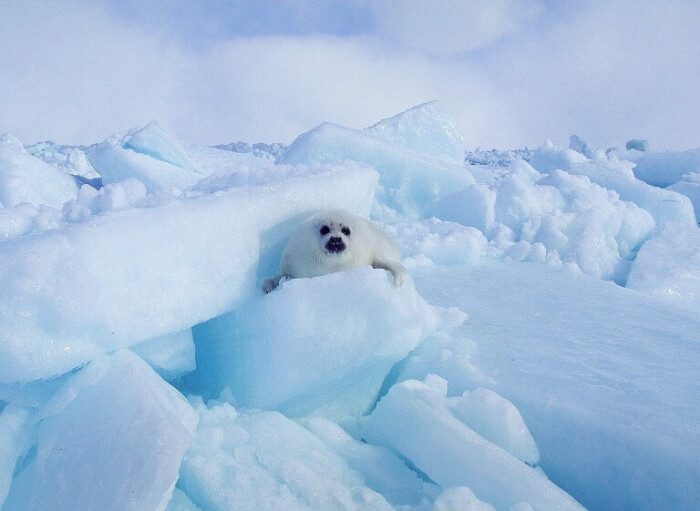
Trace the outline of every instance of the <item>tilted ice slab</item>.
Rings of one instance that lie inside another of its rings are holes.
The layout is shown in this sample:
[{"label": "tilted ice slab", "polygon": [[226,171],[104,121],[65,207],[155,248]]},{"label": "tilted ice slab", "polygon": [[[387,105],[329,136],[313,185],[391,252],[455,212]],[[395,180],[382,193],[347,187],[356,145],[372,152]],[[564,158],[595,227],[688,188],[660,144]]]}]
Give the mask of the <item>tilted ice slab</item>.
[{"label": "tilted ice slab", "polygon": [[456,121],[440,101],[434,101],[419,105],[389,118],[381,120],[372,126],[364,129],[363,131],[394,144],[458,165],[463,165],[465,158],[464,140]]},{"label": "tilted ice slab", "polygon": [[370,133],[351,129],[328,123],[324,123],[297,138],[278,159],[278,163],[296,164],[303,163],[309,164],[314,163],[328,164],[351,160],[367,164],[376,169],[381,174],[376,196],[379,203],[411,218],[419,218],[425,216],[429,205],[435,200],[450,192],[456,191],[475,183],[474,177],[464,165],[453,164],[423,153],[417,150],[394,144],[379,136]]},{"label": "tilted ice slab", "polygon": [[[410,279],[397,289],[386,271],[367,268],[309,279],[296,279],[285,282],[269,295],[255,299],[233,312],[194,328],[197,362],[197,378],[205,394],[214,395],[222,388],[229,386],[239,405],[268,409],[279,409],[288,415],[301,416],[313,413],[340,420],[360,416],[370,408],[390,368],[441,324],[440,310],[430,307],[416,292]],[[452,311],[454,323],[465,319],[459,312]]]},{"label": "tilted ice slab", "polygon": [[431,498],[438,490],[436,486],[409,468],[404,460],[386,448],[374,445],[355,439],[336,423],[322,417],[312,417],[303,421],[304,426],[344,459],[350,468],[361,475],[365,485],[379,493],[397,509],[429,509],[428,504]]},{"label": "tilted ice slab", "polygon": [[163,511],[169,501],[178,476],[179,467],[195,431],[197,416],[191,406],[177,391],[162,380],[146,363],[129,351],[123,350],[96,359],[72,377],[44,407],[37,412],[30,429],[36,431],[36,454],[24,462],[29,464],[15,477],[5,505],[4,511],[25,511],[44,509],[62,509],[76,511],[93,511],[97,509],[112,509],[122,511]]},{"label": "tilted ice slab", "polygon": [[177,332],[230,310],[257,292],[260,280],[274,270],[291,226],[321,208],[334,207],[367,217],[378,177],[372,169],[354,164],[336,168],[321,167],[308,170],[308,174],[264,185],[199,194],[147,208],[133,208],[89,217],[85,222],[4,243],[0,259],[0,383],[25,382],[62,374],[89,361],[100,353]]},{"label": "tilted ice slab", "polygon": [[174,187],[181,189],[189,188],[205,177],[203,173],[178,144],[170,139],[156,123],[152,123],[139,130],[133,130],[124,135],[114,135],[102,143],[91,146],[86,152],[91,165],[101,175],[103,184],[119,182],[127,178],[135,178],[144,183],[149,192]]},{"label": "tilted ice slab", "polygon": [[28,203],[34,206],[46,205],[60,210],[63,204],[77,195],[78,185],[74,178],[55,167],[29,154],[19,140],[6,134],[0,137],[0,206],[9,207],[18,205],[22,203]]},{"label": "tilted ice slab", "polygon": [[380,401],[363,428],[363,435],[367,441],[388,447],[404,456],[425,474],[444,488],[464,486],[472,489],[479,499],[494,505],[498,509],[507,509],[523,501],[535,509],[552,510],[584,510],[582,506],[543,475],[474,431],[456,416],[446,395],[448,385],[441,378],[432,377],[423,382],[408,380],[394,386]]},{"label": "tilted ice slab", "polygon": [[342,509],[347,510],[374,510],[389,511],[393,509],[383,497],[365,486],[360,476],[348,467],[345,461],[322,441],[306,429],[278,412],[263,412],[255,410],[240,412],[224,402],[207,408],[202,404],[197,407],[201,418],[191,447],[184,459],[178,484],[195,504],[208,511],[228,511],[234,509],[244,511],[300,511]]}]

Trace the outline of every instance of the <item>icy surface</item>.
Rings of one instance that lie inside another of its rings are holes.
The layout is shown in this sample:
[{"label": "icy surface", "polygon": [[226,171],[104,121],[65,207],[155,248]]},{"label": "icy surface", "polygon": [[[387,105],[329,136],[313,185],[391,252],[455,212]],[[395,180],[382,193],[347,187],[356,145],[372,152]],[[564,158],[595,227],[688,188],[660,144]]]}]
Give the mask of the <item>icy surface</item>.
[{"label": "icy surface", "polygon": [[[280,257],[278,252],[267,254],[272,248],[281,251],[284,233],[277,230],[287,222],[293,222],[319,208],[340,205],[357,214],[367,214],[376,177],[374,171],[358,167],[352,172],[321,169],[317,174],[268,186],[230,189],[218,194],[195,195],[191,199],[171,200],[155,207],[133,208],[107,215],[96,215],[70,228],[48,231],[39,236],[27,237],[5,245],[0,253],[0,281],[5,292],[0,297],[0,383],[26,381],[58,375],[88,361],[97,354],[182,330],[229,310],[256,292],[260,259]],[[311,186],[325,181],[322,191]]]},{"label": "icy surface", "polygon": [[627,141],[625,146],[628,151],[630,150],[643,151],[641,152],[647,151],[648,147],[648,140],[642,139],[632,139]]},{"label": "icy surface", "polygon": [[195,347],[191,329],[186,329],[179,332],[144,341],[131,347],[131,350],[143,359],[162,377],[168,382],[195,370]]},{"label": "icy surface", "polygon": [[647,242],[640,251],[636,259],[627,283],[627,287],[672,299],[685,306],[700,308],[700,249],[700,229],[677,224],[669,224],[655,237]]},{"label": "icy surface", "polygon": [[426,208],[435,200],[448,193],[456,191],[475,183],[474,177],[463,165],[451,164],[418,151],[395,145],[378,136],[328,123],[325,123],[301,135],[292,143],[278,159],[279,163],[295,164],[306,163],[317,163],[326,164],[352,160],[370,165],[379,172],[380,179],[376,194],[378,202],[390,209],[414,219],[426,215]]},{"label": "icy surface", "polygon": [[[8,134],[0,142],[0,206],[0,507],[2,511],[46,509],[102,509],[152,511],[208,511],[236,509],[354,509],[523,511],[565,509],[694,511],[700,507],[700,436],[698,283],[700,278],[697,150],[671,152],[599,150],[575,135],[566,150],[546,141],[539,149],[464,150],[458,129],[440,103],[427,103],[360,131],[326,123],[300,136],[291,146],[256,144],[214,148],[178,143],[154,123],[89,147],[70,147],[47,142],[26,146]],[[286,282],[268,296],[260,291],[261,280],[276,273],[284,245],[298,223],[321,208],[338,208],[377,222],[399,245],[408,277],[397,289],[386,272],[369,268]]]},{"label": "icy surface", "polygon": [[6,134],[0,136],[0,206],[11,207],[26,203],[36,206],[44,205],[60,209],[64,202],[72,198],[77,194],[78,186],[75,179],[53,166],[29,154],[19,140]]},{"label": "icy surface", "polygon": [[621,151],[616,153],[619,158],[635,163],[634,173],[637,178],[654,186],[667,187],[681,180],[682,176],[693,172],[700,173],[700,148],[692,150],[684,151],[669,151],[659,152]]},{"label": "icy surface", "polygon": [[152,192],[172,187],[184,189],[194,185],[205,176],[179,145],[170,139],[157,124],[152,123],[139,130],[131,130],[125,134],[112,136],[101,144],[97,144],[88,148],[87,153],[90,164],[101,175],[103,184],[114,183],[130,178],[138,179]]},{"label": "icy surface", "polygon": [[469,320],[452,334],[470,339],[466,344],[447,340],[427,346],[408,359],[397,380],[422,379],[432,371],[450,380],[449,395],[456,396],[480,386],[494,390],[518,408],[537,443],[541,457],[540,465],[550,478],[590,509],[605,509],[614,501],[616,509],[695,509],[697,502],[697,484],[700,466],[696,445],[700,445],[698,429],[693,426],[700,418],[700,383],[692,376],[700,366],[698,354],[700,319],[696,309],[679,308],[671,301],[536,264],[495,261],[477,268],[456,270],[421,267],[414,271],[417,288],[432,304],[457,305],[469,313]]},{"label": "icy surface", "polygon": [[509,173],[489,186],[477,184],[446,196],[436,202],[432,211],[435,216],[479,229],[498,247],[514,259],[574,265],[584,273],[603,279],[624,282],[630,261],[638,249],[654,229],[655,223],[651,215],[631,202],[621,201],[618,194],[593,183],[586,176],[576,176],[554,169],[549,176],[540,174],[524,161],[516,161],[510,166]]},{"label": "icy surface", "polygon": [[563,170],[571,174],[586,176],[594,183],[616,192],[622,200],[631,201],[645,209],[652,215],[659,226],[669,221],[679,222],[693,225],[697,224],[692,204],[688,198],[678,193],[650,185],[636,178],[633,172],[634,165],[628,161],[615,158],[607,158],[599,154],[591,160],[581,154],[570,149],[563,150],[549,143],[537,149],[529,161],[538,172],[549,173],[557,169]]},{"label": "icy surface", "polygon": [[457,511],[461,510],[480,511],[495,511],[494,507],[478,499],[469,488],[457,486],[444,490],[435,501],[432,511]]},{"label": "icy surface", "polygon": [[497,445],[520,460],[531,465],[536,465],[539,461],[539,452],[534,440],[516,407],[508,401],[495,392],[478,386],[474,391],[467,391],[458,399],[450,403],[454,415],[486,439]]},{"label": "icy surface", "polygon": [[582,506],[542,475],[507,452],[485,439],[457,418],[450,409],[446,396],[447,386],[445,381],[437,377],[429,377],[425,383],[409,380],[394,386],[379,403],[362,430],[364,438],[373,443],[378,443],[397,451],[410,460],[414,465],[444,488],[455,486],[465,486],[473,489],[479,498],[494,505],[500,509],[506,509],[519,502],[527,502],[535,508],[551,510],[582,510]]},{"label": "icy surface", "polygon": [[155,374],[141,359],[126,350],[94,360],[67,382],[33,419],[37,434],[35,455],[15,478],[4,510],[71,509],[77,511],[101,509],[141,511],[145,509],[164,510],[177,480],[179,467],[196,427],[197,416],[184,398]]},{"label": "icy surface", "polygon": [[[416,293],[410,280],[396,289],[387,271],[368,269],[331,274],[311,279],[295,279],[285,282],[273,293],[253,300],[235,312],[215,319],[194,329],[197,352],[197,374],[204,391],[212,395],[229,386],[238,405],[268,409],[278,409],[293,417],[319,413],[337,420],[360,416],[370,408],[389,369],[441,324],[440,311],[434,310]],[[454,311],[459,322],[463,317]]]},{"label": "icy surface", "polygon": [[170,139],[156,122],[152,122],[141,129],[132,132],[126,136],[122,144],[125,149],[130,149],[137,153],[140,153],[196,173],[200,171],[181,146]]},{"label": "icy surface", "polygon": [[30,410],[10,404],[4,407],[0,412],[0,510],[9,492],[16,464],[18,460],[28,446],[28,435],[25,429],[31,416]]},{"label": "icy surface", "polygon": [[319,439],[303,427],[277,412],[248,411],[240,413],[228,403],[206,406],[202,403],[198,407],[200,422],[190,450],[183,461],[179,484],[199,507],[213,511],[243,510],[260,511],[330,509],[365,510],[391,510],[391,505],[380,495],[363,485],[361,477],[349,468],[343,459]]},{"label": "icy surface", "polygon": [[463,164],[465,151],[463,138],[455,120],[439,101],[419,105],[395,116],[381,121],[365,129],[365,132],[376,136],[396,145],[456,164]]},{"label": "icy surface", "polygon": [[55,166],[68,174],[77,178],[79,182],[99,186],[101,183],[101,178],[91,165],[82,147],[66,146],[55,144],[49,141],[32,144],[25,149],[32,155],[46,162]]},{"label": "icy surface", "polygon": [[691,201],[695,209],[696,219],[700,226],[700,172],[696,173],[690,173],[683,176],[680,181],[668,187],[668,189],[682,194],[688,197]]}]

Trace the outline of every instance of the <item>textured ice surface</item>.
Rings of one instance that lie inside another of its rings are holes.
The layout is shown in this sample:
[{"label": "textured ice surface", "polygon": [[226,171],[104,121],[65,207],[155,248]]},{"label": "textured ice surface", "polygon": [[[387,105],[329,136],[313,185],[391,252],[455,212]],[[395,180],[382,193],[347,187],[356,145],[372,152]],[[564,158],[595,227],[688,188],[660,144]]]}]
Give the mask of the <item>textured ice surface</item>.
[{"label": "textured ice surface", "polygon": [[157,124],[152,123],[139,130],[133,130],[123,135],[119,134],[113,136],[102,143],[88,147],[87,155],[91,165],[100,174],[103,184],[115,183],[128,178],[134,178],[140,180],[150,192],[173,187],[185,189],[195,184],[205,176],[179,145],[168,137]]},{"label": "textured ice surface", "polygon": [[28,409],[10,404],[0,410],[0,509],[1,509],[9,491],[17,462],[20,457],[27,448],[29,434],[26,429],[32,412]]},{"label": "textured ice surface", "polygon": [[173,492],[172,498],[168,504],[165,511],[203,511],[197,506],[196,506],[182,490],[176,487]]},{"label": "textured ice surface", "polygon": [[60,169],[66,173],[76,177],[80,183],[85,183],[97,186],[101,183],[101,179],[89,162],[82,147],[60,145],[47,141],[25,146],[28,152],[34,156]]},{"label": "textured ice surface", "polygon": [[481,230],[495,246],[514,259],[549,263],[556,265],[573,265],[584,273],[603,279],[624,282],[630,261],[655,227],[655,221],[649,213],[632,202],[621,200],[618,194],[591,182],[588,177],[572,175],[559,170],[552,170],[549,175],[540,174],[524,161],[515,161],[509,168],[510,172],[490,185],[476,184],[446,196],[436,202],[432,211],[435,216]]},{"label": "textured ice surface", "polygon": [[695,211],[696,219],[700,226],[700,171],[686,174],[682,177],[680,181],[668,187],[668,189],[682,194],[688,197],[693,204]]},{"label": "textured ice surface", "polygon": [[76,180],[59,169],[29,154],[20,141],[13,136],[5,134],[0,136],[0,206],[9,207],[16,206],[22,203],[28,203],[34,206],[46,205],[58,209],[62,207],[63,203],[75,197],[79,189]]},{"label": "textured ice surface", "polygon": [[380,178],[376,195],[377,199],[382,205],[413,219],[423,217],[427,212],[427,207],[436,199],[448,193],[456,191],[476,182],[465,165],[451,164],[411,149],[388,142],[384,139],[364,132],[325,123],[299,136],[278,159],[279,163],[294,164],[315,162],[325,164],[352,160],[370,165],[379,172]]},{"label": "textured ice surface", "polygon": [[390,368],[441,324],[440,312],[432,308],[416,293],[410,279],[397,289],[387,271],[367,269],[336,273],[310,279],[295,279],[287,281],[270,294],[254,299],[236,311],[196,327],[194,332],[197,352],[197,378],[205,393],[215,394],[229,386],[239,405],[281,410],[294,416],[316,413],[339,420],[359,416],[370,408]]},{"label": "textured ice surface", "polygon": [[245,411],[240,413],[229,404],[223,403],[205,407],[202,403],[196,408],[201,416],[196,435],[182,465],[179,485],[198,506],[207,511],[227,511],[234,509],[243,511],[314,510],[344,509],[349,510],[377,510],[388,511],[393,508],[382,496],[365,486],[359,474],[349,468],[343,458],[306,429],[278,412]]},{"label": "textured ice surface", "polygon": [[680,304],[692,307],[700,307],[700,229],[679,224],[668,224],[658,235],[647,242],[640,251],[635,261],[627,283],[627,287],[676,300]]},{"label": "textured ice surface", "polygon": [[266,186],[229,189],[215,194],[201,193],[185,200],[171,200],[155,207],[129,209],[90,217],[84,222],[6,244],[0,254],[0,282],[4,291],[0,298],[0,383],[23,382],[58,375],[88,361],[97,354],[182,330],[230,310],[257,292],[259,267],[269,275],[273,264],[277,264],[288,226],[318,209],[332,206],[341,207],[357,214],[368,215],[377,174],[363,166],[351,169],[319,169],[314,174]]},{"label": "textured ice surface", "polygon": [[461,511],[465,510],[474,511],[495,511],[495,508],[489,504],[479,500],[469,488],[461,486],[457,486],[446,489],[442,492],[435,501],[432,511]]},{"label": "textured ice surface", "polygon": [[459,306],[469,314],[469,320],[450,334],[456,338],[426,343],[412,354],[398,380],[424,378],[427,373],[437,372],[450,380],[449,396],[455,396],[480,386],[494,390],[516,406],[537,443],[541,458],[540,465],[550,478],[590,509],[607,509],[614,501],[616,509],[633,510],[648,508],[691,511],[697,508],[697,484],[700,466],[696,445],[700,445],[700,431],[692,425],[700,421],[700,384],[697,379],[699,318],[696,308],[679,307],[677,302],[536,264],[508,262],[504,259],[469,268],[418,267],[412,272],[418,290],[431,304]]},{"label": "textured ice surface", "polygon": [[363,131],[376,136],[396,145],[402,146],[412,151],[417,151],[429,156],[445,160],[451,163],[460,165],[464,163],[465,155],[464,140],[456,121],[440,102],[435,101],[422,104],[387,119],[382,120]]},{"label": "textured ice surface", "polygon": [[519,502],[527,502],[536,509],[559,510],[583,510],[582,506],[544,476],[499,447],[485,439],[457,418],[451,410],[446,397],[447,383],[439,377],[429,377],[425,383],[412,380],[405,381],[392,387],[387,395],[381,399],[362,430],[364,438],[371,442],[386,446],[400,453],[408,459],[419,469],[444,488],[456,486],[465,486],[472,489],[480,499],[500,509],[506,509]]},{"label": "textured ice surface", "polygon": [[388,449],[356,440],[337,424],[327,419],[319,417],[312,417],[304,421],[305,427],[325,443],[345,460],[349,467],[359,473],[368,487],[378,492],[387,499],[389,503],[399,509],[407,508],[422,509],[429,509],[431,497],[439,492],[439,488],[435,484],[426,481],[407,465],[405,461]]},{"label": "textured ice surface", "polygon": [[[15,196],[32,193],[32,202],[0,207],[0,496],[5,511],[47,509],[206,511],[237,509],[354,509],[527,511],[555,508],[540,502],[565,492],[595,511],[648,509],[694,511],[698,509],[700,394],[698,383],[697,247],[698,179],[695,150],[679,153],[597,150],[578,137],[569,150],[548,143],[539,149],[471,151],[462,165],[458,133],[444,110],[434,103],[422,105],[361,131],[325,124],[300,137],[280,160],[178,143],[153,124],[86,149],[43,143],[25,148],[13,137],[2,137],[3,168],[16,178],[3,190]],[[379,221],[402,249],[410,281],[396,290],[386,272],[369,269],[286,283],[263,297],[259,282],[277,271],[282,250],[293,228],[311,213],[330,206]],[[108,181],[101,187],[84,153],[102,164]],[[93,185],[60,190],[68,173]],[[212,344],[196,334],[218,324]],[[193,444],[183,459],[196,420],[202,416]],[[363,438],[364,414],[376,436]],[[261,412],[245,404],[279,409]],[[192,374],[195,361],[209,363]]]},{"label": "textured ice surface", "polygon": [[196,165],[190,158],[182,147],[168,137],[159,125],[154,121],[142,128],[131,132],[124,138],[123,147],[134,151],[177,166],[200,174],[200,172]]},{"label": "textured ice surface", "polygon": [[181,461],[195,431],[197,418],[189,403],[139,358],[128,351],[121,351],[94,360],[69,380],[32,420],[37,431],[35,454],[27,460],[27,465],[14,481],[4,510],[70,509],[76,511],[93,511],[97,509],[120,511],[164,510],[173,491]]},{"label": "textured ice surface", "polygon": [[495,392],[479,386],[473,391],[466,391],[460,398],[448,401],[455,416],[486,439],[497,445],[520,460],[535,466],[539,461],[539,452],[535,442],[522,417],[515,406]]},{"label": "textured ice surface", "polygon": [[666,187],[680,181],[683,175],[694,172],[700,173],[700,148],[692,150],[682,151],[648,152],[632,151],[619,151],[615,153],[618,157],[632,162],[636,164],[633,170],[637,178],[655,186]]},{"label": "textured ice surface", "polygon": [[645,209],[652,215],[659,227],[670,220],[691,225],[696,225],[695,215],[690,200],[681,194],[649,185],[635,177],[632,163],[613,157],[609,158],[597,157],[593,161],[570,149],[563,150],[550,143],[537,149],[529,161],[539,172],[548,174],[554,170],[559,169],[574,175],[582,175],[587,177],[594,183],[616,192],[622,200],[634,202],[638,206]]},{"label": "textured ice surface", "polygon": [[131,347],[131,350],[143,359],[162,377],[167,381],[171,381],[178,377],[192,372],[195,368],[195,348],[191,329],[188,328],[179,332],[144,341]]}]

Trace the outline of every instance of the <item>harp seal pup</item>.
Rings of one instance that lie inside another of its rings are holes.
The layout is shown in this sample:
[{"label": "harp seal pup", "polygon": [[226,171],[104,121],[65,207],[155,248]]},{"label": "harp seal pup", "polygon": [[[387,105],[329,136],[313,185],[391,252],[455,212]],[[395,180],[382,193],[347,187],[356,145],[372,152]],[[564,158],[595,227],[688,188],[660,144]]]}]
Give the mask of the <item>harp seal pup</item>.
[{"label": "harp seal pup", "polygon": [[262,284],[262,288],[267,294],[277,287],[282,278],[308,278],[368,266],[392,272],[395,287],[401,286],[406,272],[400,261],[401,257],[399,249],[393,240],[377,225],[365,219],[341,210],[323,210],[305,221],[293,232],[283,252],[279,275],[265,279]]}]

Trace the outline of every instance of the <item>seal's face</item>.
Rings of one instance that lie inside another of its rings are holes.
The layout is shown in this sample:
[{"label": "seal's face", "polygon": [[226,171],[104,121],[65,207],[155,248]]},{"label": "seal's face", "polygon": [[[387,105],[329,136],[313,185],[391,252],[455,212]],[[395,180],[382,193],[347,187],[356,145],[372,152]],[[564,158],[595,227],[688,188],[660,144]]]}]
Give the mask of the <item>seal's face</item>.
[{"label": "seal's face", "polygon": [[352,231],[349,226],[339,222],[322,222],[319,228],[318,232],[321,240],[321,244],[326,253],[331,254],[341,254],[347,248]]}]

